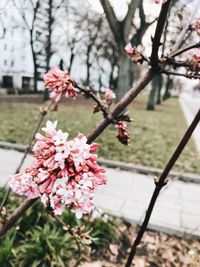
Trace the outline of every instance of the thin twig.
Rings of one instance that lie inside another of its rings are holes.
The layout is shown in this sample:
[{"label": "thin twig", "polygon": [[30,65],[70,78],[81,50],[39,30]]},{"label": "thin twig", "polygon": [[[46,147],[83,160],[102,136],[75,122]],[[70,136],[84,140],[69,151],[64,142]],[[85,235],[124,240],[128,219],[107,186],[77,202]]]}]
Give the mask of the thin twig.
[{"label": "thin twig", "polygon": [[151,57],[150,62],[153,70],[157,72],[158,72],[159,66],[159,59],[158,54],[159,48],[161,45],[161,37],[163,33],[164,28],[167,17],[168,12],[171,2],[171,0],[169,0],[164,4],[163,4],[159,15],[155,32],[153,40]]},{"label": "thin twig", "polygon": [[192,75],[188,74],[180,73],[170,71],[162,70],[162,73],[167,75],[180,76],[185,77],[191,79],[200,79],[200,75],[194,75],[190,74]]},{"label": "thin twig", "polygon": [[90,89],[87,89],[82,87],[77,84],[75,84],[75,87],[79,89],[80,91],[81,92],[85,94],[87,96],[91,98],[95,101],[102,112],[104,116],[104,117],[108,116],[108,112],[107,109],[95,95]]},{"label": "thin twig", "polygon": [[156,186],[147,210],[143,223],[135,240],[130,253],[126,264],[125,267],[130,267],[133,259],[135,255],[137,247],[140,243],[143,236],[147,228],[151,215],[157,199],[161,190],[166,184],[168,175],[171,170],[187,144],[190,138],[196,127],[200,121],[200,108],[194,119],[188,128],[185,134],[178,145],[173,154],[162,173],[159,179],[155,184],[156,184]]},{"label": "thin twig", "polygon": [[192,45],[191,45],[182,49],[180,49],[176,52],[170,54],[170,58],[172,58],[180,55],[187,51],[188,51],[195,48],[199,48],[200,46],[200,42],[197,43]]},{"label": "thin twig", "polygon": [[50,212],[50,215],[61,225],[63,229],[68,231],[69,232],[71,236],[75,237],[75,235],[73,231],[70,226],[70,225],[64,223],[59,216],[56,215],[52,212]]},{"label": "thin twig", "polygon": [[0,223],[0,236],[1,236],[7,232],[7,230],[8,230],[15,225],[16,222],[26,211],[27,210],[38,200],[38,198],[36,199],[26,200],[21,203],[20,205],[13,213],[4,223]]},{"label": "thin twig", "polygon": [[191,14],[191,15],[187,21],[180,34],[179,35],[177,40],[175,44],[172,49],[171,53],[169,57],[175,53],[173,52],[177,52],[177,51],[180,47],[185,37],[186,32],[187,32],[190,25],[196,14],[198,10],[200,5],[200,1],[198,0],[196,0],[196,5],[195,5],[192,13]]},{"label": "thin twig", "polygon": [[162,63],[165,65],[163,66],[170,65],[171,65],[176,68],[179,67],[186,67],[190,68],[191,66],[192,65],[184,61],[178,60],[173,59],[175,58],[166,58]]},{"label": "thin twig", "polygon": [[[52,100],[48,103],[50,104],[42,111],[39,119],[32,135],[29,141],[29,143],[20,162],[20,163],[15,172],[15,174],[19,173],[29,152],[30,152],[33,145],[34,144],[35,136],[38,131],[39,130],[44,119],[47,114],[48,111],[51,107],[54,102],[54,100]],[[10,194],[11,190],[10,188],[7,188],[5,195],[1,203],[0,208],[0,215],[1,213],[3,208]]]}]

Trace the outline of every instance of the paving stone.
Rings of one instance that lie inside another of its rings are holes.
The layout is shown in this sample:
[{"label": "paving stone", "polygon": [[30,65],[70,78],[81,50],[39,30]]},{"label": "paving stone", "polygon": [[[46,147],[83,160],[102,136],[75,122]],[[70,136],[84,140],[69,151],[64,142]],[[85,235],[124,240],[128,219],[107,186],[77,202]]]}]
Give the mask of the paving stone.
[{"label": "paving stone", "polygon": [[95,206],[96,206],[112,214],[113,213],[115,215],[119,215],[121,210],[121,208],[123,204],[124,200],[123,198],[115,197],[111,195],[99,194],[97,191],[95,198]]},{"label": "paving stone", "polygon": [[195,201],[181,200],[182,207],[181,208],[181,212],[183,212],[195,214],[199,216],[200,218],[200,202]]},{"label": "paving stone", "polygon": [[[197,97],[191,94],[187,93],[182,93],[179,99],[182,109],[188,125],[191,123],[196,114],[199,109],[200,104],[200,100],[199,97]],[[193,134],[194,142],[195,140],[196,147],[199,153],[200,153],[200,124],[198,124]]]},{"label": "paving stone", "polygon": [[114,169],[108,169],[107,167],[107,170],[108,184],[112,184],[120,186],[124,186],[125,185],[129,187],[130,185],[131,187],[134,182],[134,179],[132,175],[130,175],[130,172],[116,170]]},{"label": "paving stone", "polygon": [[132,202],[126,199],[126,200],[122,206],[121,209],[120,213],[121,213],[123,217],[129,220],[131,220],[138,223],[139,222],[140,222],[142,218],[143,218],[146,211],[147,205],[141,202],[132,201]]},{"label": "paving stone", "polygon": [[163,226],[168,226],[166,227],[175,226],[180,226],[181,221],[180,218],[180,210],[173,210],[169,208],[164,208],[156,205],[153,211],[151,219],[151,222],[155,222],[154,221],[158,223],[158,222]]},{"label": "paving stone", "polygon": [[187,188],[184,188],[186,189],[181,191],[181,196],[179,197],[183,200],[196,202],[200,203],[200,190],[199,192],[197,191],[195,192],[194,190],[190,190],[189,187],[187,191]]},{"label": "paving stone", "polygon": [[183,209],[183,205],[181,200],[178,198],[173,198],[169,197],[164,199],[158,198],[158,200],[156,204],[158,207],[163,208],[167,208],[171,210],[180,211]]},{"label": "paving stone", "polygon": [[181,227],[184,229],[189,230],[194,233],[196,231],[200,229],[200,216],[196,214],[191,213],[181,212]]}]

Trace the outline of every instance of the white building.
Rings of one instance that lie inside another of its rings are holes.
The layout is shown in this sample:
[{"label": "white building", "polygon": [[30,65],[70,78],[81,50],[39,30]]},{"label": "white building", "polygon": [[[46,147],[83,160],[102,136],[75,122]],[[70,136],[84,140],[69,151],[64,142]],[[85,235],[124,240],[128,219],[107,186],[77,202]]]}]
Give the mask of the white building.
[{"label": "white building", "polygon": [[3,12],[2,16],[4,22],[4,26],[6,30],[5,35],[0,40],[0,85],[2,89],[1,92],[5,89],[13,88],[18,89],[27,89],[32,87],[33,71],[33,67],[31,51],[29,43],[29,34],[26,30],[21,27],[17,27],[16,22],[15,24],[16,14],[13,16],[14,11],[16,13],[13,6],[9,5]]},{"label": "white building", "polygon": [[24,41],[22,37],[25,31],[21,30],[16,31],[12,30],[6,33],[5,38],[0,40],[0,83],[2,88],[14,88],[18,89],[20,88],[25,89],[32,86],[33,71],[31,53],[30,49]]},{"label": "white building", "polygon": [[[1,14],[1,1],[8,1],[6,0],[0,0],[0,33],[1,31],[1,20],[3,20],[5,25],[6,33],[2,39],[0,36],[0,92],[5,92],[11,89],[20,90],[33,89],[33,81],[34,73],[33,60],[30,43],[30,31],[26,28],[31,26],[31,22],[33,15],[33,10],[30,6],[30,2],[28,0],[29,6],[21,6],[26,18],[27,26],[22,17],[21,10],[18,10],[16,6],[13,6],[12,1],[6,7]],[[69,43],[73,41],[75,33],[77,35],[77,28],[75,28],[77,24],[75,20],[74,14],[62,8],[58,11],[55,11],[56,20],[54,24],[54,28],[52,34],[52,48],[53,54],[50,61],[50,66],[55,65],[59,66],[60,61],[64,60],[64,66],[67,70],[70,60],[71,52]],[[80,82],[85,81],[87,72],[85,60],[86,61],[87,37],[88,33],[80,30],[79,34],[83,35],[80,42],[75,50],[76,56],[70,72],[72,76]],[[101,72],[98,61],[93,64],[91,75],[91,79],[94,80],[92,86],[98,88],[99,72]],[[107,71],[101,75],[101,78],[107,85],[109,81],[108,71],[111,67],[108,61],[102,63]],[[93,11],[91,12],[97,13],[88,2],[85,0],[80,12],[87,13],[89,7]],[[68,0],[68,4],[76,10],[80,4],[80,0]],[[38,90],[43,90],[44,88],[43,82],[38,82],[37,86]],[[24,3],[24,1],[16,0],[14,2],[20,5],[20,3]],[[45,16],[41,16],[41,23],[45,21]],[[95,61],[94,58],[90,58],[91,62]],[[35,50],[39,49],[35,46]]]}]

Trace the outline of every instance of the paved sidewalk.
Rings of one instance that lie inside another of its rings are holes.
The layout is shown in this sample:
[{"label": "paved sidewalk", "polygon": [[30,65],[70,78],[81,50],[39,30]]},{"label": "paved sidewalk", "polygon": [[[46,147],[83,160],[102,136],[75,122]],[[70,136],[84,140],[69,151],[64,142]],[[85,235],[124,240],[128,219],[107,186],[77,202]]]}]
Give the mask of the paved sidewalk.
[{"label": "paved sidewalk", "polygon": [[[180,96],[179,100],[184,114],[188,125],[190,125],[200,107],[200,94],[196,95],[188,92],[189,93],[182,93]],[[198,152],[200,153],[200,124],[199,124],[193,134],[193,135]]]},{"label": "paved sidewalk", "polygon": [[[153,177],[120,170],[107,168],[108,184],[99,189],[96,195],[96,206],[114,215],[122,217],[132,222],[139,222],[142,218],[148,205],[151,196],[154,189],[154,184]],[[200,184],[187,183],[179,181],[174,181],[169,183],[167,187],[162,191],[152,216],[150,223],[150,228],[163,231],[169,233],[175,233],[181,235],[185,233],[200,236]],[[22,153],[12,150],[8,150],[0,149],[0,170],[1,176],[0,185],[3,186],[6,182],[9,175],[13,173],[22,156]],[[29,154],[25,164],[26,166],[30,164],[32,158]]]}]

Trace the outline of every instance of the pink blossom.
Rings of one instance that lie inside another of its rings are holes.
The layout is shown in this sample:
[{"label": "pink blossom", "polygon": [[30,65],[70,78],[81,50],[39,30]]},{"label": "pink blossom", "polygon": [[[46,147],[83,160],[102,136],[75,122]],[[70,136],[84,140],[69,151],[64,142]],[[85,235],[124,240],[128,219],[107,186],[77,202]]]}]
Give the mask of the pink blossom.
[{"label": "pink blossom", "polygon": [[195,48],[197,49],[194,49],[190,51],[185,52],[183,58],[185,58],[189,64],[189,66],[187,68],[187,73],[193,75],[199,75],[200,63],[200,48]]},{"label": "pink blossom", "polygon": [[107,101],[111,101],[116,98],[116,96],[114,92],[109,88],[107,90],[106,88],[105,94],[105,98]]},{"label": "pink blossom", "polygon": [[197,36],[200,36],[200,19],[196,19],[196,20],[192,22],[191,27],[192,30],[197,31],[195,32],[199,35]]},{"label": "pink blossom", "polygon": [[23,172],[25,173],[22,173],[16,174],[10,177],[9,182],[9,187],[17,194],[26,196],[30,199],[38,198],[40,195],[37,185],[33,179],[32,175],[29,173]]},{"label": "pink blossom", "polygon": [[51,134],[55,132],[56,130],[57,125],[57,121],[56,120],[53,124],[51,121],[47,121],[46,126],[47,127],[43,127],[42,130],[43,131],[47,133],[48,135],[48,133]]},{"label": "pink blossom", "polygon": [[78,134],[73,140],[68,140],[68,133],[56,129],[57,123],[48,121],[46,127],[42,128],[45,134],[43,135],[39,133],[36,134],[36,143],[34,147],[34,156],[35,160],[33,164],[22,173],[11,177],[9,184],[13,191],[21,195],[25,195],[29,198],[34,198],[41,197],[41,202],[47,207],[51,207],[55,214],[60,215],[66,207],[67,208],[71,209],[79,219],[84,214],[91,212],[94,206],[93,202],[96,188],[101,185],[106,184],[106,180],[107,180],[104,168],[98,166],[97,161],[97,155],[92,153],[98,148],[98,144],[87,145],[87,138],[82,134]]},{"label": "pink blossom", "polygon": [[144,58],[140,52],[136,47],[132,46],[131,42],[130,44],[129,42],[124,49],[124,51],[125,55],[126,55],[131,58],[132,62],[137,64],[140,63],[140,64],[143,63]]},{"label": "pink blossom", "polygon": [[161,4],[159,3],[163,4],[167,2],[167,0],[155,0],[153,1],[157,4]]},{"label": "pink blossom", "polygon": [[128,43],[124,49],[125,50],[125,54],[129,56],[131,56],[135,54],[136,50],[136,48],[131,45],[133,44],[129,43]]},{"label": "pink blossom", "polygon": [[51,89],[52,91],[50,95],[50,97],[55,99],[55,100],[57,103],[64,94],[67,97],[71,97],[71,98],[75,99],[77,95],[77,90],[74,86],[74,82],[67,71],[62,71],[58,69],[58,68],[54,66],[44,75],[44,80],[46,88]]}]

